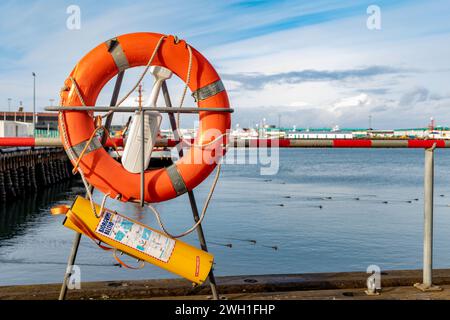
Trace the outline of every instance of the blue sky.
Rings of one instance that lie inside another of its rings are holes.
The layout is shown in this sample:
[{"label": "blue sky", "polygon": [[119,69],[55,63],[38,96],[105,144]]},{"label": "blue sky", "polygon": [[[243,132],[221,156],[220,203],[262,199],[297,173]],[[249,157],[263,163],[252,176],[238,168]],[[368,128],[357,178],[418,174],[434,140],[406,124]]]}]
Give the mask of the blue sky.
[{"label": "blue sky", "polygon": [[[282,124],[289,126],[367,126],[371,114],[374,126],[381,128],[425,125],[433,115],[440,124],[450,124],[450,65],[450,1],[320,1],[129,1],[1,1],[0,9],[0,108],[7,109],[7,98],[13,98],[13,108],[21,100],[29,111],[32,99],[32,71],[38,74],[38,110],[49,104],[49,99],[58,99],[58,92],[64,80],[80,58],[96,45],[116,35],[138,31],[148,31],[179,35],[207,56],[222,76],[236,112],[232,120],[244,126],[257,122],[264,118],[276,124],[280,113]],[[67,8],[72,3],[81,8],[81,30],[66,29]],[[366,27],[367,7],[373,4],[381,8],[381,30],[370,30]],[[127,72],[125,85],[130,86],[137,71]],[[180,92],[181,84],[173,81],[171,89],[174,94]],[[109,84],[99,102],[105,102],[111,89]]]}]

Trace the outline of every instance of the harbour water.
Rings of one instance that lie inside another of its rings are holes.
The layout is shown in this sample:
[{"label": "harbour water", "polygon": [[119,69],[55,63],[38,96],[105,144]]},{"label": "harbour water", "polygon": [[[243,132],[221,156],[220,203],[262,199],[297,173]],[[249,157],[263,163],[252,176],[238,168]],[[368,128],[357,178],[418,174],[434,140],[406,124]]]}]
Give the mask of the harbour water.
[{"label": "harbour water", "polygon": [[[420,268],[422,261],[423,199],[423,167],[424,153],[422,149],[280,149],[279,170],[276,175],[261,176],[259,165],[226,164],[204,222],[204,227],[210,250],[215,256],[215,275],[260,274],[351,271],[365,271],[368,265],[377,264],[382,270]],[[63,218],[50,216],[49,208],[58,204],[71,202],[76,194],[85,194],[80,182],[72,181],[63,183],[0,208],[0,285],[47,283],[61,282],[74,233],[61,225]],[[436,151],[435,192],[434,268],[450,268],[450,166],[450,151],[442,149]],[[110,253],[100,249],[89,239],[83,238],[77,260],[83,281],[129,279],[171,278],[175,276],[150,265],[141,270],[129,270],[118,267]],[[193,222],[188,200],[186,195],[171,201],[157,205],[169,230],[178,234],[191,226]],[[107,206],[153,227],[158,225],[151,212],[132,205],[108,200]],[[209,189],[212,176],[195,191],[200,208]],[[195,232],[184,240],[197,245]],[[100,202],[102,194],[95,194],[96,201]],[[136,262],[125,258],[131,264]]]}]

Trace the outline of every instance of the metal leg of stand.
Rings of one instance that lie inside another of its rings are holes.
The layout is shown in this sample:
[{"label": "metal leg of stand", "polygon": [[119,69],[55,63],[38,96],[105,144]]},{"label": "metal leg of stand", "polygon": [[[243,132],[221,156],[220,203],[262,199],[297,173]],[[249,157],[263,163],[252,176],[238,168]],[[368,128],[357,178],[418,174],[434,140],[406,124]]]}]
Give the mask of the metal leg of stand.
[{"label": "metal leg of stand", "polygon": [[[117,103],[118,97],[122,83],[124,75],[124,71],[120,71],[117,76],[114,89],[113,92],[110,103],[110,106],[115,106]],[[108,130],[109,130],[112,123],[112,121],[114,113],[112,113],[107,116],[104,127]],[[101,143],[102,141],[102,145],[105,145],[106,142],[108,137],[105,133],[104,135],[103,133]]]},{"label": "metal leg of stand", "polygon": [[[212,268],[208,276],[209,281],[212,293],[212,296],[213,300],[219,300],[218,292],[217,291],[217,287],[214,274]],[[198,222],[200,218],[198,212],[198,210],[196,202],[193,191],[189,191],[188,194],[195,222]],[[207,252],[208,251],[206,241],[201,223],[196,228],[199,240],[202,250],[206,251]]]},{"label": "metal leg of stand", "polygon": [[[63,282],[61,287],[59,296],[58,300],[65,300],[67,292],[67,285],[71,275],[72,271],[72,267],[75,263],[78,250],[81,239],[82,234],[77,232],[76,231],[74,239],[71,252],[68,260]],[[120,71],[117,76],[117,77],[113,93],[111,99],[110,106],[115,106],[117,102],[124,74],[124,71]],[[113,112],[107,118],[105,125],[105,127],[108,131],[112,121]],[[101,140],[103,145],[108,138],[104,132]],[[91,192],[93,192],[93,188],[91,186]]]},{"label": "metal leg of stand", "polygon": [[141,161],[140,184],[140,203],[141,207],[144,207],[145,187],[145,155],[144,151],[145,145],[145,114],[143,110],[141,112],[141,137],[142,135],[141,144],[141,152],[142,158],[141,156]]},{"label": "metal leg of stand", "polygon": [[[199,215],[195,197],[193,191],[189,191],[188,194],[191,207],[195,222],[198,222],[200,218]],[[219,299],[215,278],[212,268],[208,276],[208,278],[212,293],[212,297],[215,301]],[[201,247],[203,251],[208,251],[205,237],[201,223],[196,228]],[[180,139],[177,129],[177,126],[174,115],[175,114],[169,113],[169,118],[175,141],[179,141]],[[162,85],[162,89],[165,102],[167,107],[172,107],[171,101],[166,82],[164,81]],[[183,155],[183,151],[181,146],[178,146],[178,152],[181,158]]]},{"label": "metal leg of stand", "polygon": [[71,253],[68,260],[67,264],[66,273],[65,272],[63,283],[60,292],[58,300],[65,300],[67,292],[67,284],[71,275],[72,267],[74,265],[81,238],[81,234],[77,232],[76,231],[75,236],[73,243]]}]

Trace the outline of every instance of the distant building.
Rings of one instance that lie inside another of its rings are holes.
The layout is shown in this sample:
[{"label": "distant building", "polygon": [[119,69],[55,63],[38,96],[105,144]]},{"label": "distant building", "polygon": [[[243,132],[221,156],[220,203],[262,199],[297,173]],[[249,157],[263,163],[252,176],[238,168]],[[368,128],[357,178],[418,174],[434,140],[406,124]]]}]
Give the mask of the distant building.
[{"label": "distant building", "polygon": [[308,131],[301,132],[293,131],[295,132],[290,132],[287,134],[287,138],[290,139],[353,139],[353,135],[351,132],[329,131],[316,131],[306,132]]},{"label": "distant building", "polygon": [[8,121],[0,120],[0,137],[28,137],[33,136],[33,130],[32,123],[21,122],[15,121]]},{"label": "distant building", "polygon": [[243,139],[254,139],[258,138],[258,131],[253,128],[237,128],[231,132],[231,137],[232,139],[236,138]]},{"label": "distant building", "polygon": [[[36,129],[41,130],[58,130],[58,115],[55,111],[54,113],[48,112],[36,112]],[[18,112],[0,112],[0,120],[12,121],[28,123],[32,123],[33,116],[33,112],[22,112],[16,111]]]},{"label": "distant building", "polygon": [[277,132],[280,138],[285,137],[289,139],[450,139],[450,128],[442,126],[432,126],[424,128],[409,128],[405,129],[383,130],[356,128],[344,128],[340,129],[336,126],[332,128],[271,128],[265,130],[266,136],[269,131],[271,136],[275,136]]},{"label": "distant building", "polygon": [[410,138],[414,137],[424,139],[450,139],[450,127],[437,126],[432,128],[428,127],[424,128],[416,128],[396,129],[394,135],[394,136],[398,138]]},{"label": "distant building", "polygon": [[369,138],[375,138],[373,139],[380,138],[391,138],[395,136],[395,130],[379,130],[371,129],[366,131],[366,136]]}]

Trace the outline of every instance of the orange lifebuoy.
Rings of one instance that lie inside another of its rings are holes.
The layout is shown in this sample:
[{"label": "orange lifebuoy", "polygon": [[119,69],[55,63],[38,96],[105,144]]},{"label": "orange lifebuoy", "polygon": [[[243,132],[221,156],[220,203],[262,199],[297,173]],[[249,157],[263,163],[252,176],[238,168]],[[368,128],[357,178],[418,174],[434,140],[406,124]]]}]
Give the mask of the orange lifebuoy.
[{"label": "orange lifebuoy", "polygon": [[[105,84],[121,71],[128,68],[147,65],[154,50],[163,35],[154,33],[133,33],[120,36],[99,45],[79,61],[65,82],[65,86],[61,92],[61,106],[81,106],[80,95],[87,106],[94,106],[98,96]],[[195,142],[184,156],[168,168],[145,171],[145,190],[144,197],[146,202],[158,202],[168,200],[195,188],[214,170],[218,160],[225,152],[223,145],[227,131],[230,127],[230,114],[222,112],[203,111],[199,113],[199,127]],[[92,111],[61,111],[59,128],[66,149],[79,156],[82,149],[86,149],[78,163],[80,168],[88,181],[102,192],[109,193],[112,198],[119,196],[124,201],[140,199],[140,174],[130,173],[107,153],[95,139],[86,147],[95,129]],[[211,64],[199,52],[192,48],[191,73],[187,85],[194,94],[199,108],[229,108],[229,100],[219,76]],[[186,83],[187,73],[189,61],[189,53],[186,43],[172,36],[167,36],[163,40],[151,64],[168,68]],[[200,147],[210,144],[210,148]],[[224,139],[218,139],[221,135]],[[71,159],[74,164],[75,159]]]}]

